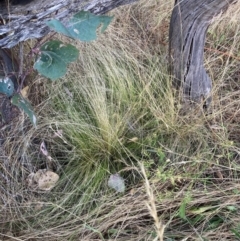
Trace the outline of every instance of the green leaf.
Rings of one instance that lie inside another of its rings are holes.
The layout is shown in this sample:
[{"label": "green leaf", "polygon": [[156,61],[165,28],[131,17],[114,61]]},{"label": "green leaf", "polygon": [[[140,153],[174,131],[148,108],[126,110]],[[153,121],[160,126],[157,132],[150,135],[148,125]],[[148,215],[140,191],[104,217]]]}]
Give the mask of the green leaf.
[{"label": "green leaf", "polygon": [[187,204],[191,201],[191,197],[190,196],[186,196],[182,202],[179,209],[179,215],[181,219],[182,217],[182,219],[187,221],[188,220],[186,214],[186,208]]},{"label": "green leaf", "polygon": [[231,230],[233,233],[238,239],[239,241],[240,239],[240,235],[239,231],[238,231],[235,229],[231,229]]},{"label": "green leaf", "polygon": [[60,21],[55,19],[51,20],[46,23],[49,27],[57,32],[61,33],[72,38],[88,42],[94,40],[96,40],[97,36],[97,30],[100,25],[102,25],[101,29],[101,33],[103,33],[106,29],[114,17],[95,15],[86,11],[80,11],[80,12],[74,15],[65,26]]},{"label": "green leaf", "polygon": [[180,218],[184,219],[182,220],[187,220],[186,215],[186,203],[184,200],[181,204],[180,208],[179,209],[179,214]]},{"label": "green leaf", "polygon": [[11,100],[12,104],[23,110],[29,117],[33,125],[36,127],[36,120],[37,122],[36,116],[34,112],[32,107],[29,102],[25,99],[19,94],[14,94]]},{"label": "green leaf", "polygon": [[72,37],[70,33],[66,27],[58,20],[57,19],[53,19],[45,23],[49,26],[49,27],[57,32],[65,35],[69,37]]},{"label": "green leaf", "polygon": [[213,206],[204,206],[202,207],[201,207],[193,209],[190,210],[190,213],[193,214],[197,215],[198,214],[202,214],[208,211],[214,210],[217,209]]},{"label": "green leaf", "polygon": [[46,43],[40,48],[41,54],[37,60],[34,65],[34,69],[38,70],[39,73],[46,77],[52,79],[50,80],[55,80],[63,76],[64,76],[67,71],[67,65],[71,62],[75,61],[78,58],[79,52],[75,47],[69,44],[65,44],[60,41],[56,40],[53,40]]},{"label": "green leaf", "polygon": [[208,230],[212,229],[216,229],[217,228],[224,222],[223,218],[221,218],[221,217],[217,215],[217,216],[212,217],[209,221],[208,228]]},{"label": "green leaf", "polygon": [[237,211],[237,207],[236,207],[232,205],[228,205],[230,206],[226,206],[227,209],[232,212],[236,212]]},{"label": "green leaf", "polygon": [[14,85],[12,80],[8,77],[4,77],[0,76],[0,93],[2,93],[8,96],[9,97],[13,95],[14,89]]}]

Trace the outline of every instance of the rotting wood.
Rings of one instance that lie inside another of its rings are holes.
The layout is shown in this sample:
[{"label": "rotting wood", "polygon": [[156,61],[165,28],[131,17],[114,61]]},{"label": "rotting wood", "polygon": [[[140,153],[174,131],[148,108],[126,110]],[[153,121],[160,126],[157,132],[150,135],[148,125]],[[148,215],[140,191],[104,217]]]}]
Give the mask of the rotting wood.
[{"label": "rotting wood", "polygon": [[206,34],[208,28],[214,16],[227,9],[230,4],[236,2],[236,0],[175,0],[175,3],[171,18],[169,34],[169,45],[170,67],[173,80],[174,86],[182,90],[184,100],[188,102],[195,102],[199,103],[203,100],[205,101],[205,105],[208,107],[211,102],[211,98],[212,82],[204,67],[204,49]]}]

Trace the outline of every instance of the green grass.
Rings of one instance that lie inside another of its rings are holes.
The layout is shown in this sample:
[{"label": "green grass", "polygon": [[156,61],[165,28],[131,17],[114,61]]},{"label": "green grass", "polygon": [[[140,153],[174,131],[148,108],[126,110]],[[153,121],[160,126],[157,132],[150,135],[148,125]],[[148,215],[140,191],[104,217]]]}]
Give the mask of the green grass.
[{"label": "green grass", "polygon": [[[209,31],[205,53],[206,66],[214,82],[212,113],[204,113],[194,110],[188,110],[186,114],[179,98],[172,87],[167,64],[167,31],[166,24],[169,19],[172,5],[163,1],[143,1],[135,6],[127,6],[114,12],[115,21],[98,41],[88,44],[76,44],[80,51],[80,58],[78,62],[71,65],[68,74],[61,80],[51,83],[39,77],[33,82],[29,98],[34,103],[39,121],[37,129],[32,128],[28,120],[22,115],[5,136],[5,141],[1,148],[1,160],[2,184],[0,206],[0,239],[7,240],[136,240],[155,240],[162,237],[164,230],[164,240],[172,241],[185,240],[238,240],[240,235],[239,221],[239,179],[240,175],[239,150],[240,144],[239,133],[239,94],[238,63],[236,58],[239,52],[238,19],[233,13],[238,12],[238,7],[217,19],[218,25],[213,25]],[[43,168],[50,168],[61,176],[55,188],[48,192],[29,188],[26,180],[29,174]],[[117,194],[107,186],[109,175],[119,173],[126,181],[126,193]],[[46,143],[52,162],[40,153],[39,147],[42,141]],[[59,138],[55,136],[60,130],[62,134]]]}]

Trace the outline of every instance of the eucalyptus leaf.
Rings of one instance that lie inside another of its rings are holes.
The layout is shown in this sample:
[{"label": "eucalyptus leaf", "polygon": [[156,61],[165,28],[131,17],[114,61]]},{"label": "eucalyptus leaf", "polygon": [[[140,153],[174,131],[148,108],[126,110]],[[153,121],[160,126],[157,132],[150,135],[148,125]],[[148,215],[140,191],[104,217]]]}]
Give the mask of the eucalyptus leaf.
[{"label": "eucalyptus leaf", "polygon": [[14,89],[14,84],[12,80],[10,79],[12,78],[6,77],[1,77],[0,75],[0,93],[2,93],[8,96],[9,97],[13,95]]},{"label": "eucalyptus leaf", "polygon": [[29,102],[25,99],[19,94],[17,93],[18,94],[14,94],[11,100],[12,104],[23,110],[29,117],[33,125],[36,127],[36,123],[37,121],[36,116],[34,112],[32,107]]},{"label": "eucalyptus leaf", "polygon": [[76,60],[78,58],[79,52],[75,47],[69,44],[65,44],[60,41],[56,40],[55,40],[45,43],[40,49],[41,53],[34,65],[34,69],[38,70],[39,73],[46,77],[52,79],[50,80],[55,80],[65,75],[67,71],[67,65],[72,62]]},{"label": "eucalyptus leaf", "polygon": [[69,33],[68,29],[61,23],[62,22],[56,19],[53,19],[45,23],[50,27],[50,28],[57,32],[65,35],[69,37],[72,37],[70,31]]},{"label": "eucalyptus leaf", "polygon": [[51,20],[46,23],[50,28],[57,32],[65,35],[69,37],[83,41],[89,42],[90,41],[96,40],[97,36],[97,30],[101,25],[101,33],[103,33],[106,29],[114,17],[108,17],[110,16],[97,15],[93,14],[87,11],[80,11],[80,12],[74,15],[65,25],[61,22],[60,21],[55,19]]}]

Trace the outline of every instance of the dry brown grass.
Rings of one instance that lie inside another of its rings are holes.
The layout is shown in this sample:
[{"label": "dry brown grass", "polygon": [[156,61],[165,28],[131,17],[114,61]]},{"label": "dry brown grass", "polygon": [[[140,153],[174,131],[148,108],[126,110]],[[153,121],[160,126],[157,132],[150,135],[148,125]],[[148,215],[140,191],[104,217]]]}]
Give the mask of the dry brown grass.
[{"label": "dry brown grass", "polygon": [[[119,241],[162,240],[170,241],[187,240],[239,240],[240,235],[239,216],[240,204],[239,193],[240,165],[239,158],[240,148],[239,55],[240,46],[239,21],[240,3],[230,8],[228,12],[219,17],[209,30],[205,52],[205,63],[214,83],[212,114],[197,116],[191,113],[184,116],[178,114],[181,108],[175,99],[168,75],[167,64],[168,26],[173,1],[166,2],[162,0],[143,0],[139,4],[123,7],[113,12],[116,18],[104,36],[100,36],[97,42],[89,44],[77,44],[82,53],[79,62],[71,66],[66,78],[51,85],[38,78],[34,81],[30,98],[35,105],[39,119],[38,129],[33,129],[23,115],[10,128],[5,130],[0,149],[0,195],[0,240],[7,240],[115,240]],[[53,169],[61,175],[60,183],[50,192],[29,189],[26,182],[28,174],[41,168],[46,168],[49,164],[47,160],[39,151],[39,144],[44,140],[47,144],[49,151],[54,160]],[[109,190],[106,184],[109,173],[119,172],[126,180],[127,190],[121,196]],[[53,138],[54,132],[63,130],[63,138]],[[71,91],[77,99],[71,99],[64,86]]]}]

